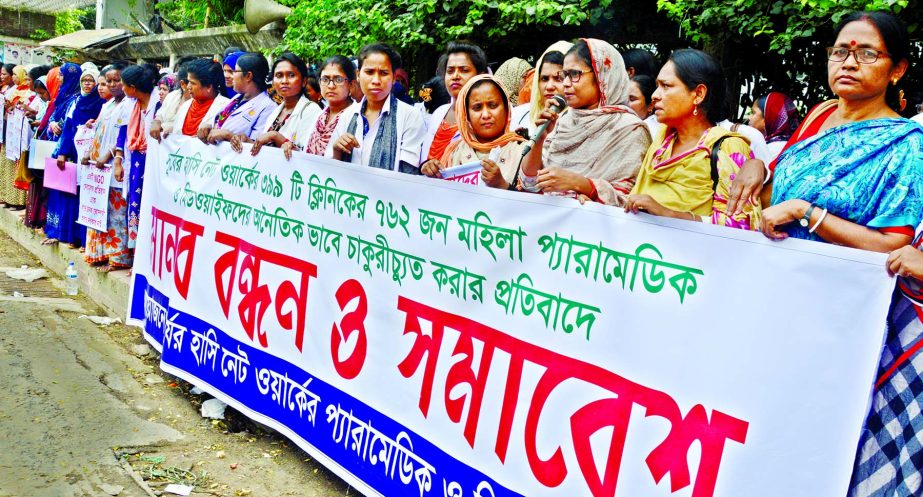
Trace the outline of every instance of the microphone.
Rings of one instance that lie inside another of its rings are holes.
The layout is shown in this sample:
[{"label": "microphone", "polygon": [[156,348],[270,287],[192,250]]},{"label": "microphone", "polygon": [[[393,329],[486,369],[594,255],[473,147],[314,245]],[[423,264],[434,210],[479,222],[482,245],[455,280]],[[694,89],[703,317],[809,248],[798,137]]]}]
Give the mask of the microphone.
[{"label": "microphone", "polygon": [[[549,120],[539,126],[529,139],[529,143],[523,148],[522,155],[523,156],[527,155],[535,143],[544,133],[551,121]],[[558,113],[560,113],[567,105],[566,101],[562,95],[555,95],[551,98],[552,102],[551,109]]]}]

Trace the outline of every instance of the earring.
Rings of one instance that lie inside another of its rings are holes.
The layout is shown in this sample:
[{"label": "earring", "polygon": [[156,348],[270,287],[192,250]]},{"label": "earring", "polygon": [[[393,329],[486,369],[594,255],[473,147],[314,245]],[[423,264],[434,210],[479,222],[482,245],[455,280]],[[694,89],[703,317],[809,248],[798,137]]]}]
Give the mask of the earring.
[{"label": "earring", "polygon": [[905,98],[905,93],[903,89],[901,89],[898,94],[899,110],[901,112],[902,112],[906,109],[907,103],[906,99]]},{"label": "earring", "polygon": [[697,116],[698,114],[698,107],[697,105],[694,109],[693,115]]},{"label": "earring", "polygon": [[892,86],[896,86],[896,85],[898,81],[898,79],[896,78],[892,80]]}]

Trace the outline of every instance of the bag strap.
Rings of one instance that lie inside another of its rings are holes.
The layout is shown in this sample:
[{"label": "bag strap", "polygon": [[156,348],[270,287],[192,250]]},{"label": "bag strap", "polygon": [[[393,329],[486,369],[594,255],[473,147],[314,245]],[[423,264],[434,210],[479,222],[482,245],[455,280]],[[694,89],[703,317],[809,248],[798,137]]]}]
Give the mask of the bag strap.
[{"label": "bag strap", "polygon": [[719,158],[719,154],[721,145],[725,139],[730,137],[733,135],[724,135],[717,139],[711,149],[710,156],[711,176],[713,183],[713,191],[717,190],[716,189],[719,178],[718,164]]},{"label": "bag strap", "polygon": [[740,123],[733,123],[730,130],[732,132],[737,132],[741,125]]}]

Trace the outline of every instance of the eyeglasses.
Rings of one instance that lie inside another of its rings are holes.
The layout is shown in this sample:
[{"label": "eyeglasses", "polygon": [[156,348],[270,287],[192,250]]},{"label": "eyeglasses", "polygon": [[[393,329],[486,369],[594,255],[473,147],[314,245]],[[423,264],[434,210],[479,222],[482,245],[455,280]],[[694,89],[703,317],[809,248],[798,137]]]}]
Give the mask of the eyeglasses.
[{"label": "eyeglasses", "polygon": [[574,83],[578,83],[580,80],[583,74],[590,73],[594,72],[591,70],[584,71],[573,69],[575,70],[569,70],[561,71],[562,77],[562,81],[564,78],[568,78]]},{"label": "eyeglasses", "polygon": [[890,57],[890,54],[873,49],[867,48],[849,49],[845,47],[828,47],[826,49],[828,60],[836,62],[843,62],[852,54],[858,63],[865,64],[871,64],[877,61],[880,56]]},{"label": "eyeglasses", "polygon": [[347,80],[347,78],[340,76],[336,76],[332,78],[330,77],[321,77],[319,81],[322,85],[326,86],[332,83],[336,86],[343,85]]}]

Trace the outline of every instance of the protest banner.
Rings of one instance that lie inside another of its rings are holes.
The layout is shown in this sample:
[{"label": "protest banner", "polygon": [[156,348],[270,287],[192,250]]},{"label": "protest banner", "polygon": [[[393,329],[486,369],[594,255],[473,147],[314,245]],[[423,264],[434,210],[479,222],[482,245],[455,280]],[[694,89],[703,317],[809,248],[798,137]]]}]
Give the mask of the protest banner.
[{"label": "protest banner", "polygon": [[840,497],[845,495],[879,357],[893,282],[885,273],[883,255],[797,240],[773,243],[757,233],[635,214],[589,202],[490,189],[360,167],[298,153],[288,162],[279,150],[265,147],[257,157],[173,135],[149,150],[128,318],[161,353],[161,368],[202,388],[248,416],[281,432],[364,494],[390,496],[611,496]]},{"label": "protest banner", "polygon": [[108,165],[101,167],[80,164],[78,168],[78,175],[80,184],[79,201],[78,223],[98,231],[106,231],[107,227],[109,188],[113,167]]},{"label": "protest banner", "polygon": [[77,164],[70,162],[65,162],[63,169],[60,169],[55,158],[47,157],[45,163],[43,185],[45,188],[57,190],[73,194],[77,194]]}]

